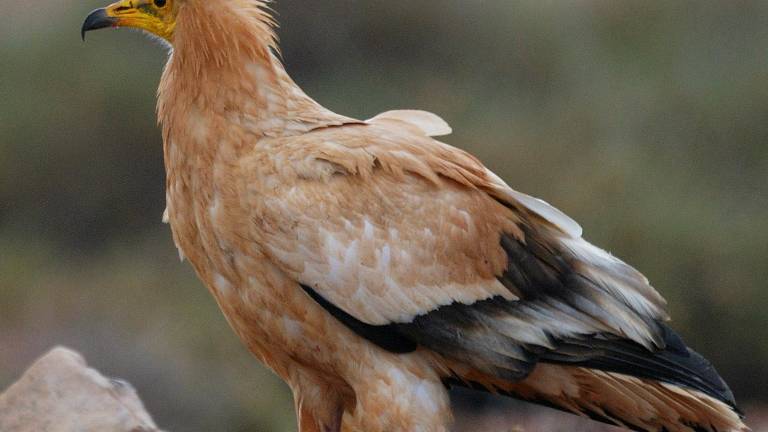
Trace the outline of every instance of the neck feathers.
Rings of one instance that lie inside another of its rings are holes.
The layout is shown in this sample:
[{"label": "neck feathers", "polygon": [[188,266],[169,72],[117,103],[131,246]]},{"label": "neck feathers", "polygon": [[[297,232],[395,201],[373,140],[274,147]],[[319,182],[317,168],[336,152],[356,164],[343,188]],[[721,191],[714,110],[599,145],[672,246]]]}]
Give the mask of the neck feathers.
[{"label": "neck feathers", "polygon": [[198,73],[204,73],[208,67],[223,68],[235,65],[243,60],[268,60],[271,51],[277,47],[277,38],[274,30],[276,25],[268,10],[265,2],[258,0],[187,0],[184,5],[180,8],[174,38],[174,49],[181,61],[186,62]]},{"label": "neck feathers", "polygon": [[[275,25],[263,0],[185,0],[178,13],[173,43],[173,51],[163,74],[158,92],[158,115],[167,141],[171,134],[178,139],[190,129],[213,130],[214,122],[218,130],[238,128],[254,136],[271,136],[299,134],[316,128],[354,122],[322,107],[304,93],[287,74],[275,54],[276,44]],[[211,138],[201,132],[196,141],[203,144],[203,138]],[[208,139],[204,144],[209,146],[216,141]],[[199,124],[209,124],[206,129]]]}]

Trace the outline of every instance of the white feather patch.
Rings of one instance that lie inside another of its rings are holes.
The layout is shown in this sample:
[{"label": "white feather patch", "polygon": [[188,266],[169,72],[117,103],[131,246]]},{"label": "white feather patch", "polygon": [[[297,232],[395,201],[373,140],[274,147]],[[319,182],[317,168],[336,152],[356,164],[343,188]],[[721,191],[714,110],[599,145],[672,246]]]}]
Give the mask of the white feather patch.
[{"label": "white feather patch", "polygon": [[448,135],[452,133],[452,128],[440,117],[433,113],[421,110],[392,110],[380,114],[366,121],[367,123],[374,122],[378,120],[393,120],[407,123],[418,128],[428,136],[434,137]]},{"label": "white feather patch", "polygon": [[580,238],[582,235],[582,227],[574,220],[561,211],[545,201],[514,190],[492,171],[487,169],[486,174],[501,190],[497,190],[506,194],[511,198],[558,227],[569,236],[573,238]]},{"label": "white feather patch", "polygon": [[214,273],[213,278],[213,286],[221,295],[226,296],[232,292],[233,288],[231,282],[219,273]]}]

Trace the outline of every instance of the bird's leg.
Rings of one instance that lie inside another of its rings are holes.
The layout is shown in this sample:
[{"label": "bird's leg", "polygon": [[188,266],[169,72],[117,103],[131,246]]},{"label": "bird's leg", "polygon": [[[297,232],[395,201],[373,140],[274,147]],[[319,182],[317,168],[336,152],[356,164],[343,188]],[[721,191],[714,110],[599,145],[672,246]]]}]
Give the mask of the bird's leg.
[{"label": "bird's leg", "polygon": [[340,432],[341,428],[344,409],[343,398],[336,388],[324,380],[302,373],[298,380],[292,380],[291,386],[293,390],[295,406],[299,428],[299,432]]},{"label": "bird's leg", "polygon": [[333,410],[334,412],[323,409],[319,410],[302,403],[297,403],[297,409],[299,432],[340,432],[343,412],[343,407],[340,405]]},{"label": "bird's leg", "polygon": [[448,391],[434,370],[427,369],[431,360],[417,355],[383,356],[374,354],[374,359],[358,358],[358,362],[367,366],[355,368],[361,374],[351,381],[354,394],[354,407],[347,407],[349,414],[344,416],[343,432],[448,432],[452,420]]}]

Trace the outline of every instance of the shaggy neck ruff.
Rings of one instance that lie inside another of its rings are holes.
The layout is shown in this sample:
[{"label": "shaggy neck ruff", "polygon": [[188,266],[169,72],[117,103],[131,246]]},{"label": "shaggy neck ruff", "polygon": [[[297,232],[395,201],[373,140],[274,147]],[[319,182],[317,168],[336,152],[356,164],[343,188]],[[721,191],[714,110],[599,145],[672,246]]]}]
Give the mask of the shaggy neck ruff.
[{"label": "shaggy neck ruff", "polygon": [[163,126],[166,139],[174,129],[189,128],[190,114],[206,117],[209,124],[225,120],[228,127],[240,127],[250,134],[258,136],[272,136],[304,132],[313,128],[346,122],[344,118],[327,110],[306,95],[290,78],[275,53],[277,49],[273,22],[265,7],[265,3],[251,0],[186,0],[178,12],[172,52],[163,74],[158,92],[158,117]]}]

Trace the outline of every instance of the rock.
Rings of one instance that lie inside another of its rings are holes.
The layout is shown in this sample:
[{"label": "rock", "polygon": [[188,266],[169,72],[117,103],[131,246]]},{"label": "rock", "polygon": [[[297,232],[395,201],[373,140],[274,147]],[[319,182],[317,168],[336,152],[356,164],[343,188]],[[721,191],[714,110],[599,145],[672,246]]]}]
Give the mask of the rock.
[{"label": "rock", "polygon": [[79,353],[58,346],[36,361],[17,382],[10,386],[0,397],[0,432],[160,432],[141,402],[132,386],[126,382],[108,379],[94,369],[88,367]]}]

